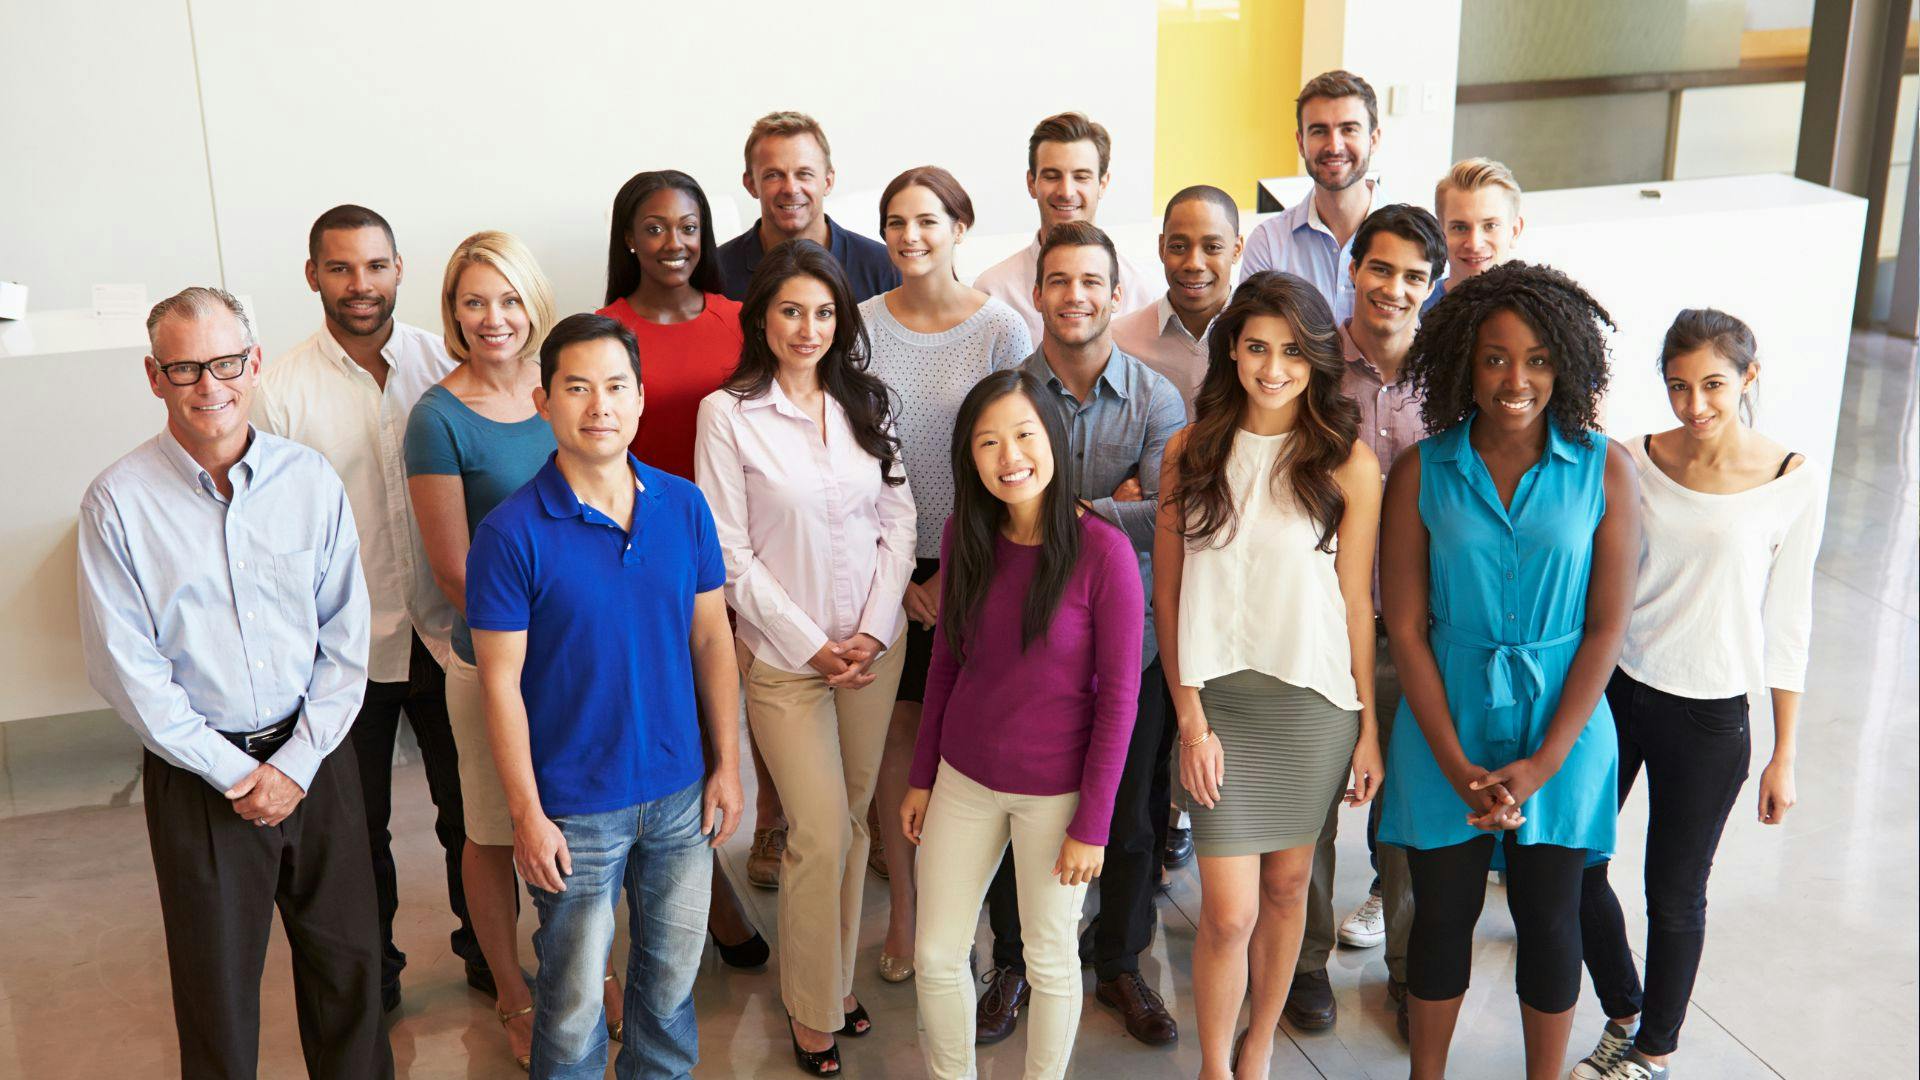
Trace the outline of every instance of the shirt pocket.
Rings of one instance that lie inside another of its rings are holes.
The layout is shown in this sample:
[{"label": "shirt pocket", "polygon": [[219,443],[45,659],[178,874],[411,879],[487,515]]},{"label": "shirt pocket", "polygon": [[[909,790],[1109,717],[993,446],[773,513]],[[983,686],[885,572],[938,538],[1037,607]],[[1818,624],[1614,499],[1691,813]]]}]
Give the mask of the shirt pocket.
[{"label": "shirt pocket", "polygon": [[274,571],[272,584],[281,610],[291,626],[318,630],[315,577],[316,553],[313,548],[273,556]]}]

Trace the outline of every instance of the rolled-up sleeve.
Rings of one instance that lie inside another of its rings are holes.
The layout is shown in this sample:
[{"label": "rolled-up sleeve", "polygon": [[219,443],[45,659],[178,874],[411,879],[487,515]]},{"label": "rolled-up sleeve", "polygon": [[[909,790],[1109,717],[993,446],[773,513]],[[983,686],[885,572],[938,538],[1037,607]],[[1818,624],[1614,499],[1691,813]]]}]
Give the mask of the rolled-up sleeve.
[{"label": "rolled-up sleeve", "polygon": [[253,772],[256,762],[224,738],[191,704],[185,689],[174,680],[174,664],[162,651],[136,574],[120,513],[105,494],[90,494],[80,507],[78,526],[78,601],[79,623],[89,682],[154,753],[172,765],[193,772],[224,793]]},{"label": "rolled-up sleeve", "polygon": [[343,742],[364,700],[370,642],[370,605],[360,561],[358,535],[344,488],[334,478],[331,492],[332,512],[328,515],[324,549],[316,553],[315,609],[319,621],[313,671],[292,737],[269,758],[268,762],[307,791],[322,760]]}]

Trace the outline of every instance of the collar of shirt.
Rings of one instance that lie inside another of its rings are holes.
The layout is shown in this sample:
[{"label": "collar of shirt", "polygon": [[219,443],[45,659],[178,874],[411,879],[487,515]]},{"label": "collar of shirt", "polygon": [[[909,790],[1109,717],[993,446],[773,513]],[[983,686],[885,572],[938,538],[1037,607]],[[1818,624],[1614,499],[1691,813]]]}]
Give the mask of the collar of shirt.
[{"label": "collar of shirt", "polygon": [[[1287,220],[1290,231],[1297,231],[1302,228],[1310,228],[1323,234],[1329,239],[1335,239],[1333,232],[1324,222],[1318,211],[1314,194],[1317,190],[1317,185],[1308,195],[1287,212],[1294,215]],[[1378,191],[1377,180],[1367,179],[1361,182],[1366,184],[1369,194],[1369,214],[1377,201]]]},{"label": "collar of shirt", "polygon": [[[188,484],[224,501],[208,470],[199,464],[177,439],[170,427],[162,428],[158,446],[162,454]],[[248,423],[248,447],[233,469],[228,470],[236,497],[261,467],[267,451],[255,428]]]},{"label": "collar of shirt", "polygon": [[[1470,430],[1478,414],[1477,408],[1463,420],[1433,437],[1433,446],[1428,455],[1428,459],[1435,462],[1450,461],[1464,474],[1468,472],[1470,463],[1475,456],[1469,442]],[[1542,420],[1547,426],[1548,437],[1545,457],[1552,457],[1574,464],[1578,459],[1571,441],[1562,432],[1550,416]]]},{"label": "collar of shirt", "polygon": [[1358,374],[1378,386],[1384,387],[1389,385],[1376,365],[1361,350],[1352,336],[1350,328],[1351,319],[1339,324],[1339,332],[1348,366]]},{"label": "collar of shirt", "polygon": [[[827,250],[844,266],[850,253],[845,231],[829,216],[825,216],[828,234]],[[765,249],[761,234],[762,219],[757,218],[741,237],[751,261],[756,266],[765,253]]]},{"label": "collar of shirt", "polygon": [[[1114,395],[1123,400],[1130,398],[1135,387],[1133,366],[1139,362],[1116,346],[1111,346],[1109,358],[1095,384],[1095,397],[1102,382]],[[1046,358],[1043,348],[1036,348],[1024,366],[1049,386],[1062,393],[1071,396],[1064,383],[1054,372]]]},{"label": "collar of shirt", "polygon": [[[739,401],[738,407],[742,412],[769,407],[786,417],[812,424],[814,419],[792,401],[776,379],[769,381],[767,389],[758,395]],[[830,418],[839,408],[839,404],[832,394],[823,389],[824,415]]]},{"label": "collar of shirt", "polygon": [[1160,329],[1161,337],[1174,336],[1185,342],[1205,346],[1206,338],[1218,316],[1209,321],[1201,336],[1197,338],[1188,331],[1186,326],[1170,303],[1167,294],[1163,293],[1156,306],[1156,324]]},{"label": "collar of shirt", "polygon": [[630,525],[623,526],[578,497],[558,466],[556,451],[536,474],[532,482],[544,512],[555,519],[577,518],[586,524],[610,527],[625,533],[628,538],[621,561],[631,563],[637,556],[634,540],[641,535],[645,521],[657,507],[661,483],[649,484],[647,474],[654,471],[629,452],[626,457],[636,485],[636,496]]}]

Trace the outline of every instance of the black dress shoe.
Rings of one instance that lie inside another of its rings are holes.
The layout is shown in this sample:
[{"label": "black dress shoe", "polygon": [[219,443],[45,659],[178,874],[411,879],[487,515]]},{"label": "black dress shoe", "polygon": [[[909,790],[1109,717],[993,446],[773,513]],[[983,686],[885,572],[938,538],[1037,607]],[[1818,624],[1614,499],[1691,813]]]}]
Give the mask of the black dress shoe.
[{"label": "black dress shoe", "polygon": [[981,978],[988,988],[978,1001],[976,1012],[976,1045],[989,1045],[1002,1041],[1011,1035],[1016,1025],[1018,1011],[1027,1004],[1031,990],[1023,972],[1007,967],[995,967]]},{"label": "black dress shoe", "polygon": [[466,982],[473,989],[485,995],[490,999],[495,999],[498,995],[496,983],[493,973],[483,960],[466,960],[464,965]]},{"label": "black dress shoe", "polygon": [[1292,981],[1287,1001],[1283,1009],[1283,1017],[1296,1028],[1305,1031],[1316,1031],[1328,1029],[1335,1023],[1337,1012],[1336,1004],[1326,972],[1322,970],[1306,973],[1296,973]]},{"label": "black dress shoe", "polygon": [[400,1007],[402,999],[400,983],[396,981],[392,983],[384,984],[381,988],[381,1000],[383,1013],[390,1014],[396,1011]]},{"label": "black dress shoe", "polygon": [[756,930],[748,940],[731,945],[723,944],[710,930],[709,935],[721,960],[730,968],[751,970],[764,967],[770,959],[770,946]]},{"label": "black dress shoe", "polygon": [[1193,859],[1195,849],[1190,828],[1169,827],[1163,854],[1163,866],[1169,869],[1177,869],[1185,866]]}]

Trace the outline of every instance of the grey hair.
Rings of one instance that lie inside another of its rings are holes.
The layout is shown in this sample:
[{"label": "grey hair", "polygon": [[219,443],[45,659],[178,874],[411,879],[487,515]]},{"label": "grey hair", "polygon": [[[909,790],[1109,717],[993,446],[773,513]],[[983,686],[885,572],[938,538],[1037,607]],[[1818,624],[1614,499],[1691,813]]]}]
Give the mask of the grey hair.
[{"label": "grey hair", "polygon": [[223,308],[232,314],[241,327],[247,348],[252,349],[256,341],[249,315],[240,301],[230,293],[217,287],[192,286],[155,304],[147,317],[146,326],[151,347],[155,330],[162,322],[171,317],[198,319]]}]

